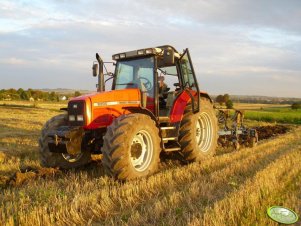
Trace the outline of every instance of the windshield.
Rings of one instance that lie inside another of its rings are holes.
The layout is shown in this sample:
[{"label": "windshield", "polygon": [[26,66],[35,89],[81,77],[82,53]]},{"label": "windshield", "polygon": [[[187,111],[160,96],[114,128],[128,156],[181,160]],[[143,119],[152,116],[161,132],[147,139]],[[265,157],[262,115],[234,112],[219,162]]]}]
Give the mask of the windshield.
[{"label": "windshield", "polygon": [[139,88],[141,92],[142,98],[142,106],[147,108],[153,112],[155,111],[155,98],[154,75],[154,57],[152,56],[150,57],[137,59],[118,61],[116,67],[114,84],[113,89],[117,90],[124,89],[135,88]]},{"label": "windshield", "polygon": [[152,92],[153,85],[154,81],[154,60],[153,56],[148,58],[136,59],[117,62],[115,80],[115,84],[114,88],[115,90],[131,88],[138,88],[142,91]]}]

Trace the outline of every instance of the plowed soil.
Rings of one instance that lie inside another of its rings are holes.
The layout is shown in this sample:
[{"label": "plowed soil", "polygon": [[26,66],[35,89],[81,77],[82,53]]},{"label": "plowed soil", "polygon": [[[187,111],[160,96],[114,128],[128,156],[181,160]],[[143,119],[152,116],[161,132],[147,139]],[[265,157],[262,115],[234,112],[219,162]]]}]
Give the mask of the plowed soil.
[{"label": "plowed soil", "polygon": [[265,126],[255,127],[258,133],[258,138],[259,140],[268,139],[277,135],[282,134],[283,134],[289,131],[289,127],[282,125],[275,125],[273,126]]}]

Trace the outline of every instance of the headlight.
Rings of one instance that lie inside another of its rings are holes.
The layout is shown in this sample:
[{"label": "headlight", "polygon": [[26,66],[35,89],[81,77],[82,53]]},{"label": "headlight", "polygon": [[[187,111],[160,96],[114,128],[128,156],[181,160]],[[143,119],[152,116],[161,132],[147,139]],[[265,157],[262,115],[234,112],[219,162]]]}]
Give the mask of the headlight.
[{"label": "headlight", "polygon": [[77,115],[77,121],[84,121],[84,119],[83,115]]},{"label": "headlight", "polygon": [[125,58],[126,56],[126,54],[125,53],[121,53],[119,56],[121,57],[119,58]]},{"label": "headlight", "polygon": [[69,121],[75,121],[75,116],[73,115],[69,115]]}]

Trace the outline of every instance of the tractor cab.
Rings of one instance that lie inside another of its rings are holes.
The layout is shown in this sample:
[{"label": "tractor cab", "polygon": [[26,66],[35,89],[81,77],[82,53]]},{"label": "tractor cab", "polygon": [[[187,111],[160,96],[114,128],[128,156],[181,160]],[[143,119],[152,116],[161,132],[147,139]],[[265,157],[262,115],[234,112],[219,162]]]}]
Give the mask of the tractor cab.
[{"label": "tractor cab", "polygon": [[175,101],[182,96],[182,98],[190,98],[193,103],[193,109],[196,113],[199,109],[199,94],[198,96],[199,90],[189,53],[188,49],[185,50],[183,54],[178,53],[173,47],[167,45],[154,48],[143,49],[116,54],[112,57],[116,62],[113,85],[112,83],[112,90],[130,89],[137,88],[141,91],[141,101],[142,107],[150,111],[157,117],[169,117],[172,111]]}]

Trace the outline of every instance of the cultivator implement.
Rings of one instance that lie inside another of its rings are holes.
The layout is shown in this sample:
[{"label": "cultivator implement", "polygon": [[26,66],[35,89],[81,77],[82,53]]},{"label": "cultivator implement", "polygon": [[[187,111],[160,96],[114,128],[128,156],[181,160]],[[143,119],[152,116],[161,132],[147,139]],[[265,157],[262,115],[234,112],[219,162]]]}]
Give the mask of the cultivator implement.
[{"label": "cultivator implement", "polygon": [[[247,128],[243,123],[244,117],[244,111],[240,110],[235,110],[235,114],[231,117],[230,112],[229,110],[221,109],[219,109],[217,114],[220,131],[219,129],[218,133],[219,135],[218,144],[224,147],[233,146],[237,150],[242,146],[253,147],[257,144],[258,140],[258,134],[256,130],[256,129],[251,128]],[[231,121],[231,125],[229,127],[228,125]]]}]

